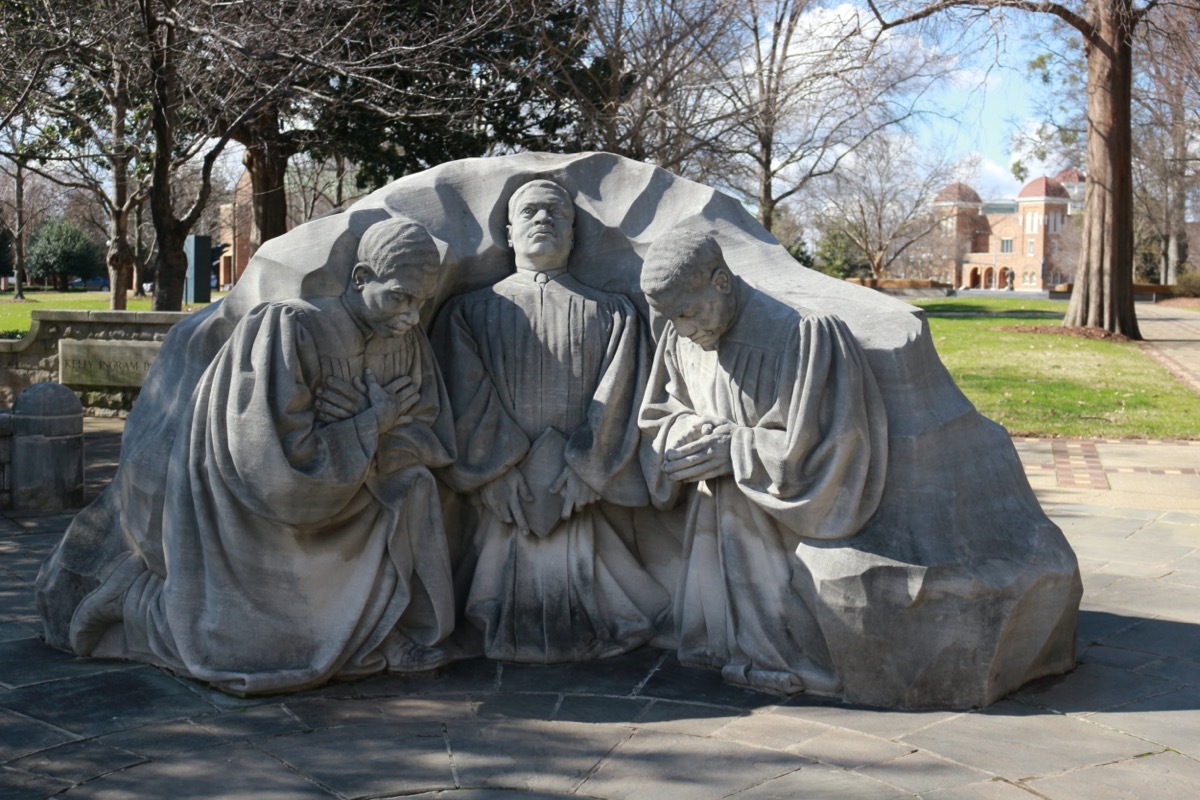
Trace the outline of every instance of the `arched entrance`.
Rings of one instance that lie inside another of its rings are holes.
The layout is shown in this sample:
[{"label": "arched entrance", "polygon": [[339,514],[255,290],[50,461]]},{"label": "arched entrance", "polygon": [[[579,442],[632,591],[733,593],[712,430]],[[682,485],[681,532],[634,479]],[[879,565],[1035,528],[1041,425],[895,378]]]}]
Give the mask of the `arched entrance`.
[{"label": "arched entrance", "polygon": [[980,280],[980,271],[978,267],[972,267],[969,274],[969,282],[968,284],[969,288],[976,289],[980,288],[981,283]]},{"label": "arched entrance", "polygon": [[987,267],[983,275],[984,288],[988,289],[992,289],[996,288],[995,281],[995,269],[992,267]]}]

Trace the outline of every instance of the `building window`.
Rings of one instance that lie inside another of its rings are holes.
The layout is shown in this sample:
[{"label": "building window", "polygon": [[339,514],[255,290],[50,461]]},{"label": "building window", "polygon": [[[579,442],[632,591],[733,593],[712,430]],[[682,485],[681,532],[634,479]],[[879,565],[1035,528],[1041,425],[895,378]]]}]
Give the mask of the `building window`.
[{"label": "building window", "polygon": [[1031,239],[1028,240],[1027,253],[1028,256],[1035,256],[1035,240]]},{"label": "building window", "polygon": [[1013,253],[1013,240],[1010,238],[1002,238],[1000,244],[1000,253]]}]

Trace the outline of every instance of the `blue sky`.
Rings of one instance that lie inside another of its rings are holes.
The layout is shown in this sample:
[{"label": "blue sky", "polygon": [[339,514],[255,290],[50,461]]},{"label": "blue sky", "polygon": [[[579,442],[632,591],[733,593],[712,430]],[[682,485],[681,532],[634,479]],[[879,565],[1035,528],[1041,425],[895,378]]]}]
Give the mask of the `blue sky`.
[{"label": "blue sky", "polygon": [[[1015,196],[1021,186],[1011,174],[1013,133],[1023,126],[1032,124],[1035,112],[1030,92],[1040,92],[1043,88],[1031,84],[1027,64],[1039,51],[1037,42],[1028,37],[1029,25],[1012,25],[1005,40],[990,43],[974,58],[965,58],[962,69],[953,81],[948,81],[929,97],[941,112],[930,116],[919,131],[919,140],[928,147],[944,147],[954,160],[978,154],[979,166],[971,185],[986,199]],[[1024,163],[1030,167],[1030,179],[1059,171],[1059,166],[1034,163],[1025,157]]]}]

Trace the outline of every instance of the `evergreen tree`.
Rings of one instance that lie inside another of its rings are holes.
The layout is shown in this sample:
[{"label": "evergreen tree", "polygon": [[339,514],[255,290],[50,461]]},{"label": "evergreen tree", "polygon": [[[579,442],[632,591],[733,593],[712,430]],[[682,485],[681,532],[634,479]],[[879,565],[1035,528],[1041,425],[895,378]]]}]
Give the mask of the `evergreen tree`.
[{"label": "evergreen tree", "polygon": [[60,290],[65,290],[70,279],[75,278],[88,279],[101,273],[104,263],[102,252],[95,242],[81,229],[69,220],[57,219],[46,222],[35,231],[27,257],[27,270],[31,277],[44,281],[54,281]]}]

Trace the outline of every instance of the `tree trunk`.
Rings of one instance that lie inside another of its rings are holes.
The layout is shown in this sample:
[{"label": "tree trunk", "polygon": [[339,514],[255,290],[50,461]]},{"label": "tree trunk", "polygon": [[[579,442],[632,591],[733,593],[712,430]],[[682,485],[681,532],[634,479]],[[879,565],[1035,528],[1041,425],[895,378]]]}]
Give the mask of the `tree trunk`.
[{"label": "tree trunk", "polygon": [[147,271],[150,258],[150,250],[147,246],[143,235],[144,211],[144,204],[139,204],[134,212],[134,232],[132,246],[134,259],[133,272],[133,289],[135,297],[146,297],[144,286],[147,281]]},{"label": "tree trunk", "polygon": [[14,280],[14,300],[24,300],[24,284],[27,279],[25,272],[25,219],[24,196],[24,168],[22,163],[18,161],[15,165],[16,169],[14,179],[15,228],[14,243],[15,257]]},{"label": "tree trunk", "polygon": [[125,310],[127,306],[127,294],[134,263],[134,255],[128,241],[127,221],[128,217],[127,212],[119,211],[114,214],[110,224],[110,237],[106,257],[110,287],[110,310]]},{"label": "tree trunk", "polygon": [[169,230],[156,226],[159,254],[153,302],[153,311],[181,311],[188,263],[184,247],[187,234],[187,230],[178,225],[169,226]]},{"label": "tree trunk", "polygon": [[[143,0],[143,22],[150,45],[148,58],[153,74],[152,126],[155,150],[152,162],[150,208],[159,254],[153,311],[179,311],[182,307],[183,290],[187,267],[184,243],[188,230],[176,216],[173,206],[172,167],[176,141],[178,75],[175,60],[176,35],[174,27],[161,25],[156,17],[153,4]],[[164,11],[173,11],[173,4],[168,2]]]},{"label": "tree trunk", "polygon": [[773,131],[769,130],[759,134],[759,151],[756,155],[759,172],[759,196],[758,201],[760,222],[767,231],[773,233],[774,213],[777,204],[775,199],[773,183],[774,173],[772,169],[773,149]]},{"label": "tree trunk", "polygon": [[130,188],[129,165],[132,158],[132,149],[127,147],[125,121],[128,105],[125,71],[120,63],[116,62],[113,67],[115,89],[113,106],[111,110],[111,128],[112,140],[110,160],[112,185],[112,205],[109,211],[109,237],[106,259],[109,274],[110,294],[110,310],[123,310],[127,309],[127,292],[134,257],[129,242],[129,192]]},{"label": "tree trunk", "polygon": [[1188,134],[1186,112],[1180,95],[1174,92],[1171,100],[1170,117],[1172,148],[1172,159],[1169,171],[1168,224],[1168,239],[1166,257],[1166,269],[1162,282],[1171,285],[1176,283],[1182,266],[1187,262],[1189,246],[1186,224],[1187,196],[1187,175],[1189,163]]},{"label": "tree trunk", "polygon": [[286,168],[295,148],[280,131],[278,108],[269,104],[249,122],[244,125],[236,138],[246,147],[243,160],[251,181],[251,201],[253,216],[249,238],[250,256],[266,241],[281,235],[287,231],[287,197],[285,187]]},{"label": "tree trunk", "polygon": [[1132,27],[1135,22],[1131,0],[1095,0],[1089,5],[1094,13],[1095,34],[1084,41],[1088,72],[1088,104],[1087,177],[1080,258],[1076,272],[1074,287],[1064,324],[1068,326],[1097,327],[1140,340],[1133,299],[1133,207],[1131,154],[1131,123]]}]

